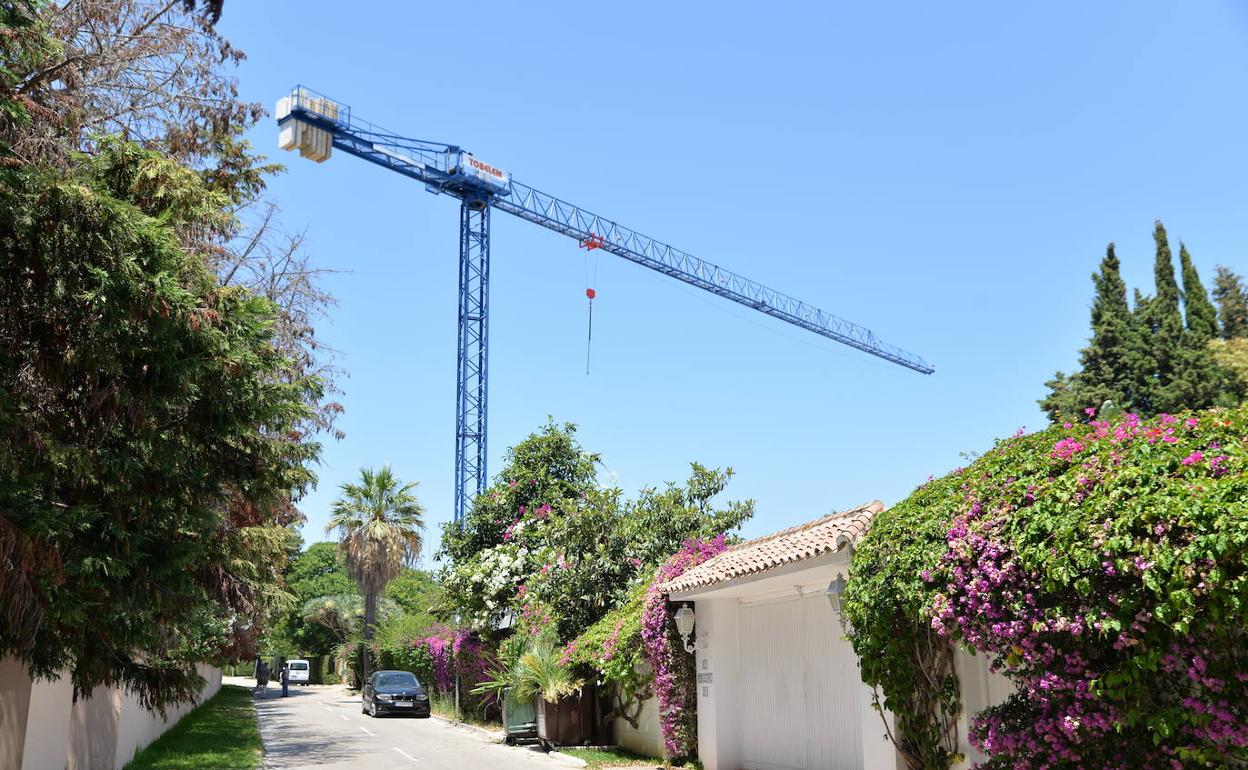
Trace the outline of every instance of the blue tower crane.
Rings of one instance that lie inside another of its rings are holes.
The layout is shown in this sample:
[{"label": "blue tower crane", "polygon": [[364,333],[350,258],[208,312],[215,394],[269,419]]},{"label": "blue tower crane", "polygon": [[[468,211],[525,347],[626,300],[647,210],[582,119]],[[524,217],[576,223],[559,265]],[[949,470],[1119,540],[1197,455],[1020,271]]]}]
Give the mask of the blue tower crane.
[{"label": "blue tower crane", "polygon": [[586,248],[600,248],[625,259],[850,347],[927,375],[935,369],[918,356],[880,340],[869,330],[512,179],[509,174],[455,145],[404,137],[353,116],[349,106],[300,86],[278,102],[279,145],[320,163],[331,157],[332,147],[422,182],[430,193],[451,195],[460,199],[460,250],[454,519],[461,520],[475,496],[485,491],[487,439],[488,318],[491,209],[497,209],[573,238]]}]

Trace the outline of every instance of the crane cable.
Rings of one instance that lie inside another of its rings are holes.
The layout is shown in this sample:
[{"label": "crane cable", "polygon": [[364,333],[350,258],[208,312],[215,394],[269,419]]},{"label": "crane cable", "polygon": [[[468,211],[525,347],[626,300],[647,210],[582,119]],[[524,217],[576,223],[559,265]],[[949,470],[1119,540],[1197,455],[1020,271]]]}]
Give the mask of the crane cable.
[{"label": "crane cable", "polygon": [[586,359],[586,376],[590,374],[590,361],[592,342],[592,317],[593,301],[597,295],[594,287],[597,281],[598,267],[598,255],[593,256],[593,278],[591,282],[589,266],[591,252],[603,246],[604,242],[601,237],[591,233],[590,237],[581,242],[581,247],[586,249],[584,264],[585,283],[586,287],[585,292],[588,302],[588,317]]}]

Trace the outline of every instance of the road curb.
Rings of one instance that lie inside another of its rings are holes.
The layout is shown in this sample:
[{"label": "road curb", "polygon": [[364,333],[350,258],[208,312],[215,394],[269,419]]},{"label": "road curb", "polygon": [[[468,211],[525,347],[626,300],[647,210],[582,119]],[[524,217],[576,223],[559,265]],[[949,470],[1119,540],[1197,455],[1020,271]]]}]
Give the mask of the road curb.
[{"label": "road curb", "polygon": [[492,742],[502,742],[506,735],[500,731],[493,731],[471,724],[439,716],[435,714],[431,718],[449,726],[463,729],[467,731],[475,733],[481,737]]}]

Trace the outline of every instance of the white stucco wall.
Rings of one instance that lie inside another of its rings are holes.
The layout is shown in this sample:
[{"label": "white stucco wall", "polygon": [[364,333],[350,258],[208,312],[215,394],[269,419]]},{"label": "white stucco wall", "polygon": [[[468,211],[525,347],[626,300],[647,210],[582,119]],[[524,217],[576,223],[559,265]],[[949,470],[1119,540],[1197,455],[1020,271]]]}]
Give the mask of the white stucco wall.
[{"label": "white stucco wall", "polygon": [[122,694],[122,704],[117,732],[116,749],[114,755],[114,768],[123,768],[137,753],[165,732],[199,704],[209,699],[219,691],[221,686],[221,669],[201,663],[196,669],[206,682],[198,701],[193,704],[184,704],[169,710],[167,718],[162,720],[158,715],[143,709],[136,698],[128,693]]},{"label": "white stucco wall", "polygon": [[33,682],[30,693],[28,719],[25,726],[24,751],[22,770],[64,770],[67,758],[67,748],[70,743],[72,684],[68,676],[62,676],[55,680]]},{"label": "white stucco wall", "polygon": [[657,698],[652,697],[644,700],[637,721],[639,725],[635,728],[622,718],[616,718],[613,722],[614,740],[617,745],[642,755],[657,758],[664,758],[664,743],[660,724]]},{"label": "white stucco wall", "polygon": [[837,572],[847,570],[847,554],[838,554],[744,579],[672,596],[673,602],[692,601],[696,612],[696,663],[698,674],[698,755],[706,770],[896,770],[900,767],[898,754],[885,735],[885,724],[871,706],[871,693],[859,676],[857,661],[824,591]]},{"label": "white stucco wall", "polygon": [[[73,701],[71,683],[66,675],[52,681],[31,681],[24,667],[11,658],[0,661],[0,770],[120,770],[142,749],[194,708],[194,704],[185,704],[169,711],[166,719],[143,708],[134,696],[116,688],[97,688],[90,698]],[[202,664],[198,669],[206,684],[199,703],[217,693],[221,685],[221,671]]]},{"label": "white stucco wall", "polygon": [[696,602],[696,640],[695,662],[698,678],[697,717],[699,758],[706,770],[736,770],[742,763],[742,748],[740,720],[754,716],[748,700],[741,700],[739,669],[740,640],[736,598],[700,600]]},{"label": "white stucco wall", "polygon": [[970,720],[982,709],[1002,703],[1014,692],[1014,684],[1002,674],[991,672],[986,656],[977,656],[958,648],[955,652],[955,669],[959,680],[962,700],[962,711],[957,723],[959,751],[968,759],[963,767],[969,767],[975,763],[985,761],[987,757],[973,748],[968,739]]},{"label": "white stucco wall", "polygon": [[24,745],[24,732],[27,719],[30,696],[31,682],[24,669],[15,658],[0,659],[0,769],[21,768]]}]

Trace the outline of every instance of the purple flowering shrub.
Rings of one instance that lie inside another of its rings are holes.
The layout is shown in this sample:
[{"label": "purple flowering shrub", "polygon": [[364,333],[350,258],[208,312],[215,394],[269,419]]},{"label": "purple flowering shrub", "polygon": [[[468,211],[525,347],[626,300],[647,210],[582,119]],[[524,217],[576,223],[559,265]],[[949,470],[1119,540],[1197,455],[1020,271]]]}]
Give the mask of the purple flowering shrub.
[{"label": "purple flowering shrub", "polygon": [[645,656],[654,673],[654,693],[659,702],[660,721],[667,756],[677,760],[696,756],[696,674],[693,657],[683,650],[683,641],[677,637],[666,595],[660,587],[726,549],[726,538],[721,535],[708,540],[692,539],[686,541],[680,550],[658,568],[653,582],[647,591],[643,605],[641,635]]},{"label": "purple flowering shrub", "polygon": [[[855,556],[846,608],[865,681],[879,688],[901,727],[919,720],[919,714],[901,714],[925,685],[911,675],[922,662],[914,659],[913,640],[936,637],[982,654],[1017,687],[1013,697],[972,717],[970,741],[988,756],[984,768],[1136,768],[1241,767],[1248,763],[1248,488],[1248,410],[1236,408],[1141,420],[1131,414],[1113,423],[1094,419],[1004,441],[966,469],[924,486],[903,503],[881,514]],[[908,754],[913,767],[947,767],[957,758],[945,742],[917,762]],[[959,706],[946,680],[936,710],[921,717],[944,719]]]}]

